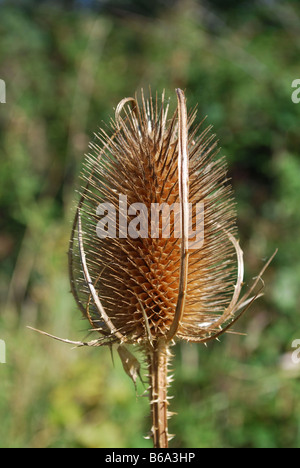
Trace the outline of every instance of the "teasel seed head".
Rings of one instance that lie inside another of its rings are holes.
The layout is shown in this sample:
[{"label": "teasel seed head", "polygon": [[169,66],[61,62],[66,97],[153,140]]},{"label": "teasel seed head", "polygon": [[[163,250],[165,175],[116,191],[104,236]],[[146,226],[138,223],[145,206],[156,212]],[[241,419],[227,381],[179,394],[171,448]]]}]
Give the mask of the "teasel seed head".
[{"label": "teasel seed head", "polygon": [[[184,93],[177,89],[177,109],[169,118],[169,106],[163,94],[160,100],[151,96],[146,101],[142,90],[140,104],[137,96],[123,99],[116,109],[115,119],[111,121],[110,134],[103,130],[96,134],[85,162],[81,178],[83,182],[80,199],[74,222],[70,246],[70,272],[72,291],[83,314],[100,334],[104,343],[129,343],[152,346],[155,341],[162,339],[169,342],[176,338],[194,342],[203,342],[218,336],[235,318],[235,314],[247,301],[252,289],[241,300],[240,295],[243,279],[243,255],[236,237],[237,233],[235,204],[232,189],[227,179],[227,167],[224,157],[220,157],[217,143],[210,127],[201,130],[199,125],[195,126],[196,110],[187,113]],[[97,228],[104,216],[115,235],[99,238]],[[126,231],[134,225],[136,234],[133,239]],[[155,233],[149,216],[156,214]],[[199,243],[190,240],[192,230]]]},{"label": "teasel seed head", "polygon": [[209,126],[201,131],[202,123],[195,126],[196,110],[187,112],[185,96],[182,90],[177,89],[177,108],[171,116],[164,94],[146,99],[142,90],[141,97],[125,98],[119,103],[108,131],[100,130],[91,144],[81,175],[82,186],[71,233],[69,252],[69,272],[72,292],[81,311],[99,337],[89,342],[76,342],[41,333],[77,346],[99,346],[116,344],[124,369],[136,385],[137,378],[141,376],[141,364],[126,345],[138,345],[147,363],[152,424],[150,435],[156,448],[167,448],[170,437],[168,430],[168,420],[170,416],[168,389],[172,380],[169,374],[171,357],[170,347],[178,340],[205,343],[227,332],[254,300],[262,295],[261,289],[255,291],[277,250],[265,265],[248,291],[241,296],[244,272],[243,255],[237,237],[235,204],[232,189],[227,178],[227,167],[224,157],[220,157],[217,142]]},{"label": "teasel seed head", "polygon": [[72,291],[81,310],[92,326],[102,336],[91,344],[98,346],[116,344],[124,369],[135,384],[140,372],[140,363],[128,349],[127,344],[138,345],[144,354],[148,368],[149,394],[152,424],[150,435],[156,448],[167,448],[171,436],[168,430],[168,420],[170,416],[168,390],[171,381],[169,370],[171,354],[170,349],[176,339],[204,343],[226,332],[259,294],[251,295],[272,258],[265,266],[248,292],[240,298],[244,272],[243,253],[237,240],[236,217],[233,193],[227,179],[226,159],[219,157],[217,143],[209,126],[200,132],[200,125],[194,126],[197,111],[187,112],[185,94],[177,88],[177,108],[171,117],[163,93],[160,102],[157,95],[146,100],[142,91],[140,104],[137,97],[123,99],[118,106],[109,134],[103,130],[98,133],[85,162],[82,174],[83,186],[73,225],[70,244],[69,267]]}]

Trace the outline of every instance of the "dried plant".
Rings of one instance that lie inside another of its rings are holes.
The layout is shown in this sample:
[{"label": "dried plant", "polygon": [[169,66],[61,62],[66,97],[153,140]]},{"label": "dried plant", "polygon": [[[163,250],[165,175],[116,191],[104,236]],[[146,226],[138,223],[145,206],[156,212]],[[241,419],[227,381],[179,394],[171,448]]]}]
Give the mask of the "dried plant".
[{"label": "dried plant", "polygon": [[[146,100],[142,91],[140,104],[137,97],[123,99],[117,107],[115,118],[111,123],[110,135],[103,129],[96,136],[96,141],[90,144],[91,153],[87,156],[82,174],[83,186],[74,221],[70,243],[69,268],[72,292],[82,313],[100,337],[88,343],[66,341],[81,346],[116,346],[126,372],[135,382],[140,373],[140,364],[127,345],[135,345],[143,352],[148,368],[149,390],[152,421],[151,435],[155,447],[166,448],[170,437],[168,431],[168,388],[170,383],[169,370],[171,355],[170,349],[177,339],[195,343],[203,343],[216,338],[229,329],[253,301],[263,293],[255,290],[272,258],[266,264],[248,291],[241,297],[244,276],[243,253],[237,240],[236,215],[233,193],[226,177],[227,169],[225,159],[218,156],[218,146],[210,127],[200,132],[200,124],[195,126],[196,109],[188,113],[184,93],[177,88],[177,108],[174,114],[168,119],[169,106],[163,95],[160,103],[157,95]],[[146,218],[153,207],[179,206],[177,216],[161,209],[156,232]],[[106,223],[114,228],[115,236],[96,235],[104,212],[98,213],[100,204],[107,209]],[[134,220],[137,236],[130,237],[126,229]],[[202,242],[191,242],[191,230]],[[164,231],[167,220],[170,228],[167,236]],[[176,222],[179,221],[180,235],[176,235]],[[120,194],[126,202],[127,206],[120,205]],[[144,212],[138,211],[137,206],[146,207]],[[190,208],[201,207],[203,212]],[[198,222],[202,212],[202,224]]]}]

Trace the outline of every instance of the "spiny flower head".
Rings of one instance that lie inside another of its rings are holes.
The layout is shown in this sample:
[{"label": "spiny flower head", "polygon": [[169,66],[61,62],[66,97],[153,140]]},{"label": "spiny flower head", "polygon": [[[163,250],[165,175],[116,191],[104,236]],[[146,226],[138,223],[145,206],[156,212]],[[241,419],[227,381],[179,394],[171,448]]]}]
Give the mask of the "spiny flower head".
[{"label": "spiny flower head", "polygon": [[225,157],[220,157],[215,138],[209,126],[202,130],[201,124],[195,125],[196,111],[187,111],[184,92],[177,88],[177,108],[169,117],[169,105],[165,100],[164,95],[146,100],[142,91],[141,97],[125,98],[119,104],[108,131],[102,130],[96,134],[83,168],[81,193],[72,228],[69,253],[69,270],[72,292],[81,311],[93,329],[100,334],[99,338],[86,343],[57,339],[80,346],[97,346],[117,344],[117,349],[125,370],[135,384],[140,374],[140,363],[128,349],[127,344],[138,345],[147,363],[152,424],[150,433],[155,448],[167,448],[171,437],[168,431],[169,405],[168,388],[170,384],[169,368],[171,356],[170,347],[176,339],[204,343],[226,332],[260,293],[252,294],[273,257],[268,261],[248,291],[240,298],[244,274],[243,253],[237,240],[236,215],[232,189],[227,179]]},{"label": "spiny flower head", "polygon": [[177,89],[177,110],[169,117],[169,105],[165,100],[164,95],[146,100],[142,91],[140,101],[137,96],[123,99],[118,106],[109,131],[101,130],[90,145],[91,152],[87,155],[82,174],[83,185],[73,227],[70,248],[70,272],[72,291],[83,314],[102,337],[101,344],[114,342],[148,344],[161,339],[170,341],[175,338],[198,342],[204,342],[227,330],[237,311],[246,304],[251,290],[239,300],[243,279],[243,255],[236,238],[236,215],[232,189],[227,180],[225,157],[220,157],[215,138],[210,127],[200,130],[201,125],[195,126],[196,111],[187,112],[184,93]]}]

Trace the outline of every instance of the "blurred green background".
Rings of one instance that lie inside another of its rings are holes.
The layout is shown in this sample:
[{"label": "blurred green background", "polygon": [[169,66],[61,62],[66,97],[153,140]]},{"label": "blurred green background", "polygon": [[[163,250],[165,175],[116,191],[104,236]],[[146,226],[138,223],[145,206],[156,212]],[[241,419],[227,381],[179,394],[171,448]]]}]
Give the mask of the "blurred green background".
[{"label": "blurred green background", "polygon": [[175,349],[172,410],[179,413],[170,420],[170,433],[177,434],[170,447],[300,447],[300,365],[292,360],[292,341],[300,338],[300,106],[291,102],[292,81],[300,77],[300,5],[298,1],[250,0],[113,1],[0,1],[0,78],[6,81],[6,104],[0,104],[0,338],[6,342],[6,364],[0,364],[0,447],[47,447],[151,447],[151,441],[143,439],[150,427],[147,398],[137,397],[132,383],[123,371],[116,355],[113,366],[109,349],[76,349],[27,330],[27,324],[64,338],[83,340],[88,328],[69,293],[66,255],[80,168],[94,131],[113,115],[113,109],[121,99],[148,85],[160,93],[164,88],[175,104],[175,87],[185,88],[189,107],[199,103],[199,119],[207,115],[207,123],[213,124],[228,163],[237,203],[240,238],[245,257],[247,283],[256,275],[277,246],[280,250],[265,275],[265,294],[234,328],[248,335],[223,335],[220,341],[204,346],[178,344]]}]

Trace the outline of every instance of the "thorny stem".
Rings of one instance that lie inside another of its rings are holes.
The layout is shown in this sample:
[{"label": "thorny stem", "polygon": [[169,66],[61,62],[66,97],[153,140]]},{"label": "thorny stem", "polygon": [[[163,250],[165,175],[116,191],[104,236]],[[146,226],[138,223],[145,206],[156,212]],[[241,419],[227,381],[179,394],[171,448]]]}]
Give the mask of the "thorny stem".
[{"label": "thorny stem", "polygon": [[169,344],[163,340],[153,342],[153,348],[149,348],[148,360],[150,387],[150,399],[152,422],[152,433],[154,448],[168,448],[168,442],[169,438],[168,429],[168,401],[167,397],[168,379],[168,363],[170,355]]}]

